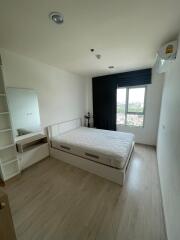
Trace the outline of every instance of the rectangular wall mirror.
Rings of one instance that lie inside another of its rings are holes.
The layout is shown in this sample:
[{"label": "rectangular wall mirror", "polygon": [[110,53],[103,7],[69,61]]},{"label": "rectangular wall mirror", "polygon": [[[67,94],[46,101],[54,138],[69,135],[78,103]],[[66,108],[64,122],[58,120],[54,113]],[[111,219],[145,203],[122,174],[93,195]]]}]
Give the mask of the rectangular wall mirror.
[{"label": "rectangular wall mirror", "polygon": [[8,87],[7,90],[7,96],[9,105],[9,109],[11,114],[13,129],[13,133],[15,138],[18,139],[18,137],[24,135],[41,131],[40,115],[39,112],[38,98],[36,93],[35,90],[31,89],[16,88]]}]

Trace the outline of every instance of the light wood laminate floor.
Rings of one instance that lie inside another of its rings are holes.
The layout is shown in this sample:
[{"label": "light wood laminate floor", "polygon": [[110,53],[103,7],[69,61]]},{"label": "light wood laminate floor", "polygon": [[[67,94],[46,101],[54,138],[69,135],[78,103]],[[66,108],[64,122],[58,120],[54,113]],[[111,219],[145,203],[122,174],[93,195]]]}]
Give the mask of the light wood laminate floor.
[{"label": "light wood laminate floor", "polygon": [[158,173],[156,156],[154,148],[141,145],[136,145],[128,170],[124,187],[118,185],[109,181],[54,159],[47,159],[33,166],[22,173],[22,177],[8,184],[5,188],[8,194],[17,236],[18,240],[93,240],[164,240],[166,239],[161,199]]}]

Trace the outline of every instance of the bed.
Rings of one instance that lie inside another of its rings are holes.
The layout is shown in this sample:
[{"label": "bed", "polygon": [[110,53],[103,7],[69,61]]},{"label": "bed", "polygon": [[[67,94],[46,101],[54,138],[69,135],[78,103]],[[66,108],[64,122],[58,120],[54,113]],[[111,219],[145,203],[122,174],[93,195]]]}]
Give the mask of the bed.
[{"label": "bed", "polygon": [[50,147],[50,155],[55,158],[63,161],[90,172],[98,175],[105,178],[117,183],[123,185],[125,178],[127,167],[129,163],[134,146],[134,135],[130,133],[117,132],[113,131],[82,127],[80,119],[75,119],[73,120],[56,124],[48,127],[48,135]]}]

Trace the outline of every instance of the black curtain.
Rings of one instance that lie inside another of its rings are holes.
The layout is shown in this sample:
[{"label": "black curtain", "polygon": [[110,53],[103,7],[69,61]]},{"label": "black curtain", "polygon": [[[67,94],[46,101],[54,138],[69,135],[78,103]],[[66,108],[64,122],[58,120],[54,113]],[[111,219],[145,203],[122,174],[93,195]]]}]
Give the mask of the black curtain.
[{"label": "black curtain", "polygon": [[116,81],[112,80],[107,76],[105,77],[101,77],[93,78],[93,107],[94,123],[94,127],[101,129],[114,130],[116,130],[116,90],[117,86]]},{"label": "black curtain", "polygon": [[140,70],[128,72],[109,75],[98,77],[96,77],[92,79],[93,98],[93,107],[94,123],[94,127],[101,129],[112,130],[116,130],[116,89],[119,87],[135,86],[140,85],[150,84],[151,82],[151,69],[143,69],[145,70]]}]

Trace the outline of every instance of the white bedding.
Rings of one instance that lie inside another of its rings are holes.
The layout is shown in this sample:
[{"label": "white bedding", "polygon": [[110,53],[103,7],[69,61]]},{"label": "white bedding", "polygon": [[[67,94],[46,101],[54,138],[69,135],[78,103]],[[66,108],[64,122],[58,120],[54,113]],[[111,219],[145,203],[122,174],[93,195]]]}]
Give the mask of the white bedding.
[{"label": "white bedding", "polygon": [[109,166],[121,169],[123,168],[129,156],[130,151],[131,151],[134,140],[134,135],[130,133],[117,132],[113,131],[96,129],[83,127],[78,128],[63,134],[52,138],[51,141],[52,147],[66,152],[86,158]]}]

